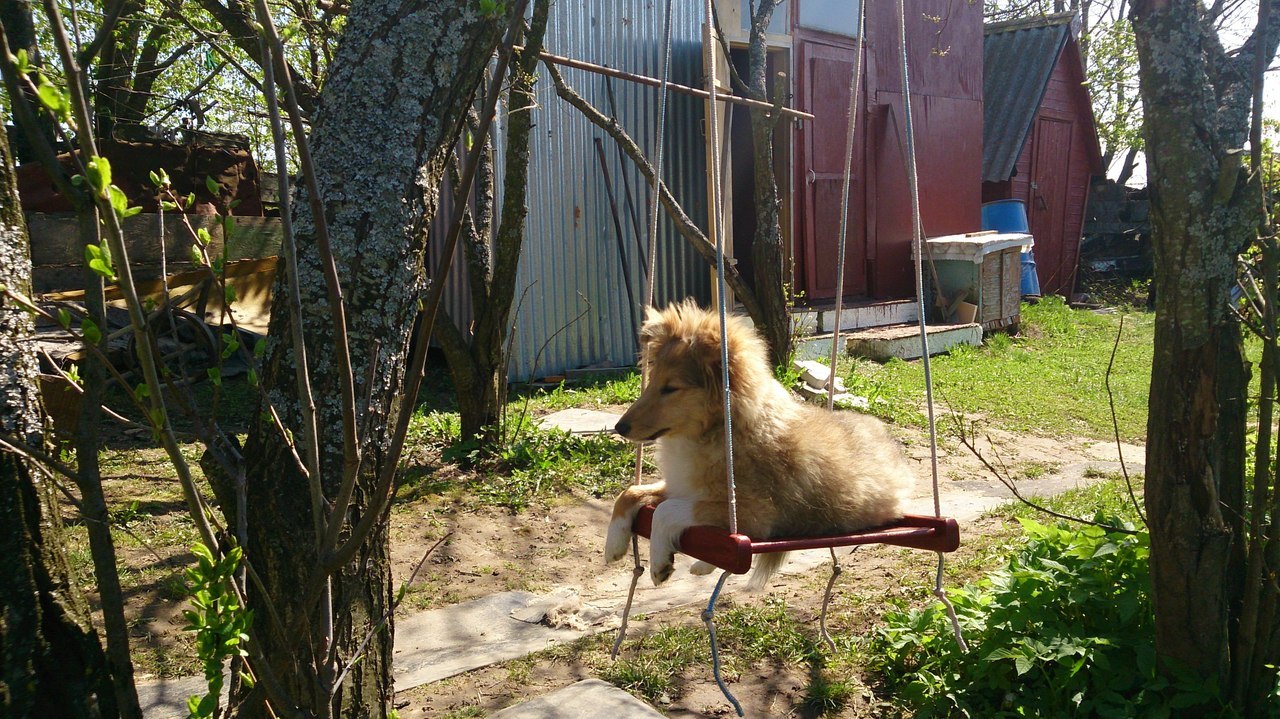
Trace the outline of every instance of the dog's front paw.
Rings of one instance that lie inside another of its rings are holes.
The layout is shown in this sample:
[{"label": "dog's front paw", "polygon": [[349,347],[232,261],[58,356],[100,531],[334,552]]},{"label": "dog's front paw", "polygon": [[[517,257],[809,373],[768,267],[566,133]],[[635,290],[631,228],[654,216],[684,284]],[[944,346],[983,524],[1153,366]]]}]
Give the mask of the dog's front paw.
[{"label": "dog's front paw", "polygon": [[661,585],[670,578],[674,569],[673,555],[662,562],[657,561],[653,561],[651,565],[651,577],[655,586]]},{"label": "dog's front paw", "polygon": [[631,521],[626,518],[617,518],[610,523],[606,539],[605,554],[605,562],[611,563],[623,558],[627,553],[632,534],[631,529]]},{"label": "dog's front paw", "polygon": [[680,549],[680,539],[684,530],[692,525],[692,508],[687,501],[669,500],[656,507],[653,517],[650,541],[650,553],[651,575],[655,585],[665,582],[670,576],[674,568],[674,553]]}]

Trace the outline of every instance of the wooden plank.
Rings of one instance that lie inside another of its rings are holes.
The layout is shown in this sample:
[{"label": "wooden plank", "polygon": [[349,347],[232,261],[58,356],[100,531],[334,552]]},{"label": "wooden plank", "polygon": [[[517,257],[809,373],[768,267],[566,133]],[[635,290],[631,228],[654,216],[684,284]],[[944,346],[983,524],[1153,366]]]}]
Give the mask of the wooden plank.
[{"label": "wooden plank", "polygon": [[[70,213],[27,213],[33,266],[82,264],[83,256],[78,237],[76,216]],[[184,215],[164,213],[164,257],[171,263],[191,262],[192,230],[207,229],[213,239],[208,250],[214,256],[220,256],[224,244],[221,224],[217,215]],[[228,259],[256,259],[278,254],[282,239],[281,219],[264,217],[232,217],[233,230],[227,253]],[[158,239],[160,214],[142,213],[126,219],[121,224],[131,263],[160,264],[162,253]],[[192,225],[187,229],[184,220]]]}]

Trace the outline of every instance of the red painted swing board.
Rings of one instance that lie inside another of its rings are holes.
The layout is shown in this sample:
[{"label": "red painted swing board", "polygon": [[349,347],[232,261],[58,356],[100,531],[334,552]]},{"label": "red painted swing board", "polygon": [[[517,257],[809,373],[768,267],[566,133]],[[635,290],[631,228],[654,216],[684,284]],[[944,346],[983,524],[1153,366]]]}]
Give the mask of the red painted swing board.
[{"label": "red painted swing board", "polygon": [[[750,570],[753,556],[757,554],[875,544],[884,544],[940,552],[951,552],[958,548],[960,541],[959,525],[954,518],[917,515],[907,515],[894,523],[848,534],[754,540],[743,534],[732,534],[722,527],[698,526],[687,528],[680,537],[681,553],[709,563],[735,574],[745,574]],[[650,538],[654,507],[647,506],[640,509],[633,524],[635,534]]]}]

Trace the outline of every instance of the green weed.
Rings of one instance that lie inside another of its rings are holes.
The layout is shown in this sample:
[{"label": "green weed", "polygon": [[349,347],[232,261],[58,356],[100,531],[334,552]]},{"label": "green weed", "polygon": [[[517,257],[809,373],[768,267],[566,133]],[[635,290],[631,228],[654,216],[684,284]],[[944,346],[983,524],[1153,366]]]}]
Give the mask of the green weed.
[{"label": "green weed", "polygon": [[[1154,621],[1149,591],[1148,534],[1131,534],[1094,527],[1051,526],[1020,518],[1027,540],[1005,567],[979,582],[949,592],[970,649],[965,654],[950,635],[948,619],[939,605],[885,614],[884,625],[875,632],[869,653],[883,673],[889,694],[917,717],[979,716],[986,717],[1061,716],[1125,717],[1167,715],[1170,708],[1213,704],[1214,698],[1208,688],[1191,679],[1172,687],[1157,671],[1153,642]],[[1116,527],[1123,523],[1119,519],[1098,515],[1099,520]]]}]

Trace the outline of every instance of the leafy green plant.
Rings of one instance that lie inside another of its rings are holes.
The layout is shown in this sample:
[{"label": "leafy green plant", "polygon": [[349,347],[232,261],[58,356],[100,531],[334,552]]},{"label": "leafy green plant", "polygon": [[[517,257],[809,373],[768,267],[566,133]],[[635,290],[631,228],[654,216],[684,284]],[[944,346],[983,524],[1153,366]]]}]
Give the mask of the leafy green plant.
[{"label": "leafy green plant", "polygon": [[[971,651],[963,653],[951,636],[948,619],[938,604],[917,610],[889,612],[873,639],[870,653],[894,697],[920,717],[1020,717],[1024,716],[1141,717],[1167,716],[1171,709],[1213,703],[1214,690],[1190,677],[1172,687],[1157,671],[1153,639],[1153,613],[1149,594],[1148,535],[1086,527],[1051,526],[1021,518],[1028,542],[1003,568],[982,581],[949,593]],[[1099,515],[1098,520],[1116,526],[1115,522]]]},{"label": "leafy green plant", "polygon": [[[208,691],[204,696],[191,696],[188,701],[189,719],[201,719],[216,715],[224,681],[223,666],[226,659],[233,657],[247,657],[245,647],[253,617],[251,611],[243,608],[232,588],[232,579],[239,566],[242,556],[240,547],[233,547],[220,559],[216,559],[204,544],[197,543],[191,548],[197,559],[197,564],[186,571],[190,600],[194,609],[182,612],[188,623],[183,629],[196,632],[196,652],[203,664]],[[246,673],[242,673],[241,678],[248,686],[253,686],[253,679]]]}]

